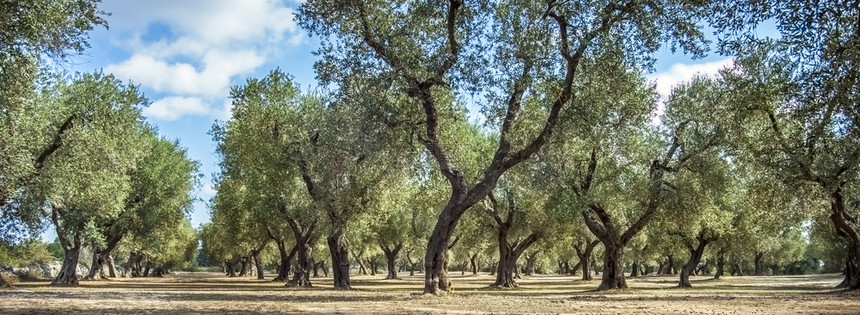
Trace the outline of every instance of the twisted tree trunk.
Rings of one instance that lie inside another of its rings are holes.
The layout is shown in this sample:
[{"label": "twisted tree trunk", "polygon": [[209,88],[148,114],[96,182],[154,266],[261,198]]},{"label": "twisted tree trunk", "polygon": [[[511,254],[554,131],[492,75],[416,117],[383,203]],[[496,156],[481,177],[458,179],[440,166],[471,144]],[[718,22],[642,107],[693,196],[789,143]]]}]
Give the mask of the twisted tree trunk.
[{"label": "twisted tree trunk", "polygon": [[695,269],[701,260],[703,254],[706,246],[715,239],[705,237],[704,233],[700,233],[696,238],[698,242],[696,247],[689,246],[690,257],[687,263],[683,267],[680,274],[679,287],[691,287],[690,278],[689,280],[690,275]]},{"label": "twisted tree trunk", "polygon": [[386,279],[401,279],[398,277],[396,263],[398,254],[402,248],[403,244],[402,242],[397,242],[394,246],[390,248],[381,242],[380,246],[386,258],[388,274]]},{"label": "twisted tree trunk", "polygon": [[591,281],[593,277],[590,270],[590,263],[592,255],[593,249],[601,242],[598,240],[592,240],[594,241],[586,242],[584,248],[581,242],[577,242],[574,246],[575,251],[580,261],[576,264],[578,265],[573,268],[582,267],[582,280]]},{"label": "twisted tree trunk", "polygon": [[329,246],[333,272],[333,284],[336,289],[351,289],[351,286],[349,272],[351,264],[349,260],[349,252],[344,237],[344,231],[341,229],[333,229],[327,239],[328,246]]},{"label": "twisted tree trunk", "polygon": [[717,253],[717,259],[716,257],[717,263],[716,270],[714,275],[714,279],[720,279],[720,277],[724,274],[725,258],[725,251],[726,250],[722,249]]},{"label": "twisted tree trunk", "polygon": [[759,276],[765,275],[764,274],[764,260],[763,262],[764,253],[762,252],[757,252],[755,253],[754,262],[754,275]]}]

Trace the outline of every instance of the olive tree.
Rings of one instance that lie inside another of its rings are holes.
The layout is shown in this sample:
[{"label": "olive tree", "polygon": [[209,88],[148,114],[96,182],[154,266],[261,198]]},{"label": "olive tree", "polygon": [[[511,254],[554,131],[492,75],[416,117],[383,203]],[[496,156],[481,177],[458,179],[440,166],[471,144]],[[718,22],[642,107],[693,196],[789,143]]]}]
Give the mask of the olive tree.
[{"label": "olive tree", "polygon": [[[446,1],[416,1],[395,4],[383,1],[307,1],[300,7],[299,24],[322,39],[317,71],[324,84],[340,82],[357,72],[377,77],[394,93],[407,96],[410,101],[401,111],[392,113],[394,120],[413,125],[420,141],[433,158],[451,187],[448,201],[440,212],[426,249],[424,293],[442,294],[450,289],[445,263],[448,244],[463,213],[486,197],[506,171],[529,158],[546,143],[559,119],[559,112],[578,94],[574,82],[580,69],[580,62],[606,45],[624,45],[623,56],[648,64],[648,54],[658,49],[664,40],[671,40],[688,51],[699,54],[704,53],[704,39],[695,21],[701,11],[693,3],[670,1],[571,1],[508,1],[490,2],[454,0]],[[442,136],[452,119],[465,120],[465,113],[455,116],[442,115],[444,110],[472,94],[497,136],[497,145],[492,156],[479,166],[478,178],[467,177],[462,161],[451,154],[450,143],[444,141]],[[524,99],[531,99],[540,105],[533,108],[522,107]],[[520,119],[537,110],[541,119]],[[418,121],[412,120],[416,111],[423,115]],[[548,89],[537,89],[543,83],[551,83]]]}]

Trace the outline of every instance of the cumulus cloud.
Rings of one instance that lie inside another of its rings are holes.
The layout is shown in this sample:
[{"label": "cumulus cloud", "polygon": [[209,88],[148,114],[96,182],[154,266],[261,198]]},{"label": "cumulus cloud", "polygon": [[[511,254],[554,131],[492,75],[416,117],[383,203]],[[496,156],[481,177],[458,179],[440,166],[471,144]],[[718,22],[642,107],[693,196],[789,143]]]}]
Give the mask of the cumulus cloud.
[{"label": "cumulus cloud", "polygon": [[298,28],[293,20],[294,10],[284,6],[282,2],[277,0],[186,0],[182,1],[166,0],[128,0],[105,3],[105,9],[113,13],[116,18],[112,19],[111,28],[124,31],[144,33],[152,22],[158,22],[170,26],[174,33],[195,40],[215,45],[226,44],[232,41],[241,41],[258,42],[262,39],[279,41],[285,33],[294,33]]},{"label": "cumulus cloud", "polygon": [[180,62],[170,63],[166,60],[140,54],[135,54],[129,59],[118,64],[106,67],[105,71],[133,81],[161,93],[204,96],[209,97],[226,97],[226,91],[229,87],[230,80],[233,76],[249,72],[263,63],[265,58],[252,51],[241,51],[227,52],[214,50],[208,52],[201,60],[203,68],[199,70],[191,64]]},{"label": "cumulus cloud", "polygon": [[718,71],[732,65],[733,60],[730,58],[712,62],[696,64],[689,64],[677,63],[671,66],[668,71],[659,73],[649,76],[649,79],[655,81],[657,92],[664,97],[668,97],[671,92],[672,88],[684,82],[689,82],[695,75],[712,76],[718,73]]},{"label": "cumulus cloud", "polygon": [[186,115],[205,115],[209,113],[209,106],[204,101],[199,98],[193,97],[179,97],[173,96],[160,99],[154,102],[142,111],[145,116],[163,120],[175,120]]},{"label": "cumulus cloud", "polygon": [[[668,71],[654,74],[647,77],[656,83],[656,90],[665,101],[674,87],[684,82],[688,82],[696,76],[714,76],[721,70],[732,65],[734,59],[729,58],[707,63],[691,64],[677,63],[671,66]],[[659,102],[651,118],[651,125],[659,125],[665,110],[665,103]]]},{"label": "cumulus cloud", "polygon": [[162,0],[107,1],[102,8],[113,13],[109,21],[112,30],[121,36],[116,42],[133,53],[128,59],[105,67],[105,71],[130,80],[165,97],[154,103],[147,111],[149,117],[166,120],[174,120],[184,115],[212,114],[217,115],[226,110],[210,109],[209,104],[220,104],[227,96],[231,82],[241,75],[253,72],[256,68],[265,63],[272,50],[287,46],[297,46],[304,43],[304,36],[293,21],[294,11],[279,0],[188,0],[182,1]]}]

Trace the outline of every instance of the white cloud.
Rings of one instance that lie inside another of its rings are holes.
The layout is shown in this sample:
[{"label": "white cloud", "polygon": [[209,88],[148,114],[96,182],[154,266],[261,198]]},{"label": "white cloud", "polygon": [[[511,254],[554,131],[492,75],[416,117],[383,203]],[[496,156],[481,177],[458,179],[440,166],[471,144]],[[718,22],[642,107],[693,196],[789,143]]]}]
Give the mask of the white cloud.
[{"label": "white cloud", "polygon": [[[721,70],[733,64],[733,59],[729,58],[712,62],[696,64],[689,64],[677,63],[671,66],[668,71],[654,74],[647,77],[656,83],[656,90],[664,101],[667,100],[673,88],[681,83],[688,82],[696,76],[714,76]],[[665,111],[665,102],[658,102],[657,106],[651,118],[651,124],[656,126],[661,124],[662,117]]]},{"label": "white cloud", "polygon": [[728,58],[721,60],[712,62],[697,64],[689,64],[677,63],[672,65],[668,71],[654,74],[648,77],[656,82],[656,91],[665,98],[671,93],[672,88],[684,82],[687,82],[697,75],[712,76],[718,73],[718,71],[733,64],[733,59]]},{"label": "white cloud", "polygon": [[148,116],[161,119],[174,120],[184,115],[199,114],[210,114],[218,116],[224,112],[229,113],[229,109],[209,109],[209,103],[218,104],[218,99],[227,98],[231,82],[241,75],[250,73],[266,62],[268,55],[285,46],[290,47],[304,44],[305,36],[298,29],[293,19],[295,11],[278,0],[186,0],[182,1],[164,0],[107,0],[102,9],[112,13],[109,22],[111,29],[123,38],[115,39],[116,43],[132,53],[131,57],[121,62],[106,66],[105,71],[129,80],[166,97],[156,102],[147,110]]},{"label": "white cloud", "polygon": [[186,0],[182,1],[166,0],[116,0],[106,2],[103,8],[113,14],[110,25],[112,29],[135,32],[139,34],[145,32],[151,23],[158,22],[170,26],[175,34],[184,36],[210,44],[223,44],[233,41],[245,41],[254,42],[271,38],[278,41],[285,32],[293,33],[298,29],[293,19],[295,10],[283,6],[282,1],[274,0]]},{"label": "white cloud", "polygon": [[177,62],[173,63],[150,56],[137,54],[122,63],[106,67],[105,71],[116,75],[121,78],[130,80],[161,93],[215,97],[225,97],[232,77],[249,72],[263,63],[265,58],[252,51],[244,51],[226,52],[213,50],[206,53],[202,59],[203,69],[199,70],[189,63]]},{"label": "white cloud", "polygon": [[192,97],[167,97],[156,101],[142,111],[145,116],[163,120],[174,120],[186,115],[205,115],[209,113],[209,106],[203,102],[200,98]]}]

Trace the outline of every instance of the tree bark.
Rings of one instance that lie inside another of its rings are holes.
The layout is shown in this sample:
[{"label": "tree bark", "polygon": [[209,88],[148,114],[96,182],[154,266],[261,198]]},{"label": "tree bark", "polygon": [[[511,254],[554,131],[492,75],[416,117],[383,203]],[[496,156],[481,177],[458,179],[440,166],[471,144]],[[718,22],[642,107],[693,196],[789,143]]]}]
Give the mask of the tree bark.
[{"label": "tree bark", "polygon": [[298,256],[294,272],[293,277],[287,284],[287,286],[306,287],[312,287],[310,278],[313,267],[312,250],[311,246],[305,240],[297,244],[298,247],[297,252]]},{"label": "tree bark", "polygon": [[853,290],[860,289],[860,227],[858,227],[857,220],[847,211],[841,186],[837,186],[830,195],[831,209],[831,213],[830,217],[836,228],[838,235],[845,239],[846,243],[846,261],[845,276],[843,280],[837,287],[846,288]]},{"label": "tree bark", "polygon": [[240,272],[238,276],[243,277],[249,275],[250,263],[250,258],[246,256],[247,257],[241,257],[240,259],[241,267]]},{"label": "tree bark", "polygon": [[639,268],[640,270],[639,262],[634,260],[631,267],[631,273],[630,277],[638,277],[639,275]]},{"label": "tree bark", "polygon": [[329,246],[333,272],[333,282],[334,288],[341,289],[351,289],[350,277],[349,272],[351,264],[349,260],[349,252],[344,239],[344,230],[335,228],[327,238],[328,247]]},{"label": "tree bark", "polygon": [[106,278],[103,267],[106,261],[102,254],[105,250],[99,246],[93,246],[92,260],[88,274],[82,280],[101,280]]},{"label": "tree bark", "polygon": [[582,261],[583,260],[579,260],[573,267],[569,268],[568,267],[569,273],[570,276],[575,275],[576,271],[580,269],[581,269]]},{"label": "tree bark", "polygon": [[673,275],[677,274],[677,270],[675,266],[674,255],[675,254],[671,254],[667,255],[667,265],[666,274]]},{"label": "tree bark", "polygon": [[104,271],[104,265],[109,264],[111,277],[115,277],[115,273],[113,265],[112,253],[124,236],[124,233],[117,233],[108,240],[107,244],[104,247],[93,245],[93,260],[88,275],[83,279],[88,280],[100,280],[106,278],[107,276]]},{"label": "tree bark", "polygon": [[252,251],[252,258],[254,261],[254,263],[256,271],[257,279],[260,280],[264,280],[264,267],[262,262],[261,257],[260,251]]},{"label": "tree bark", "polygon": [[236,271],[235,271],[238,260],[227,260],[229,261],[225,261],[226,276],[230,277],[236,277]]},{"label": "tree bark", "polygon": [[116,268],[114,259],[112,254],[108,254],[107,257],[106,262],[107,260],[108,271],[109,277],[114,278],[118,277],[117,276]]},{"label": "tree bark", "polygon": [[414,260],[411,255],[412,253],[412,249],[408,249],[406,254],[407,260],[410,266],[410,276],[414,276],[417,265],[417,261]]},{"label": "tree bark", "polygon": [[272,281],[281,281],[285,282],[289,280],[290,271],[291,267],[291,262],[295,256],[297,252],[298,247],[294,245],[288,253],[286,250],[285,242],[280,240],[275,240],[278,246],[280,258],[280,263],[278,266],[278,275]]},{"label": "tree bark", "polygon": [[624,276],[624,244],[613,244],[608,246],[604,242],[604,263],[601,283],[597,290],[623,289],[628,288]]},{"label": "tree bark", "polygon": [[52,281],[51,285],[56,286],[75,286],[79,284],[79,281],[77,273],[77,269],[79,257],[82,246],[81,238],[79,235],[75,235],[71,243],[67,244],[61,240],[65,255],[61,269],[56,278]]},{"label": "tree bark", "polygon": [[573,246],[580,261],[576,266],[581,266],[582,270],[582,280],[590,281],[594,279],[593,278],[590,268],[590,263],[592,255],[593,249],[601,242],[599,240],[595,240],[591,241],[586,241],[584,248],[581,242],[578,242]]},{"label": "tree bark", "polygon": [[378,270],[379,264],[376,256],[374,256],[369,259],[368,259],[370,270],[370,275],[373,276],[377,274],[378,272]]},{"label": "tree bark", "polygon": [[721,249],[717,254],[717,258],[716,259],[717,263],[716,270],[714,275],[714,279],[720,279],[720,277],[724,274],[725,256],[725,250]]},{"label": "tree bark", "polygon": [[391,248],[390,248],[382,243],[379,245],[383,252],[386,258],[388,274],[386,279],[399,279],[396,266],[397,257],[402,248],[403,244],[402,242],[398,242]]},{"label": "tree bark", "polygon": [[733,276],[744,276],[743,267],[742,269],[741,263],[739,260],[735,260],[731,265],[732,269],[731,272]]},{"label": "tree bark", "polygon": [[696,247],[689,247],[690,257],[688,261],[682,268],[680,275],[679,283],[679,287],[691,287],[690,279],[689,278],[691,274],[695,269],[700,262],[706,246],[713,240],[705,237],[701,232],[696,238],[698,242]]},{"label": "tree bark", "polygon": [[536,274],[536,262],[538,254],[538,252],[535,252],[530,255],[526,255],[526,264],[524,274],[527,276],[531,276]]},{"label": "tree bark", "polygon": [[[539,240],[540,236],[539,232],[533,232],[524,239],[518,242],[510,243],[507,241],[509,224],[504,223],[498,232],[499,256],[499,260],[497,265],[496,280],[491,286],[494,287],[519,287],[515,280],[514,273],[519,275],[519,271],[517,267],[517,260],[522,255],[525,250]],[[507,223],[511,222],[509,217]]]},{"label": "tree bark", "polygon": [[474,253],[470,258],[470,267],[472,275],[477,275],[478,273],[479,268],[479,264],[477,260],[478,256],[478,253]]},{"label": "tree bark", "polygon": [[757,252],[755,253],[754,262],[754,275],[756,276],[760,276],[764,275],[764,264],[763,260],[764,254],[763,252]]}]

